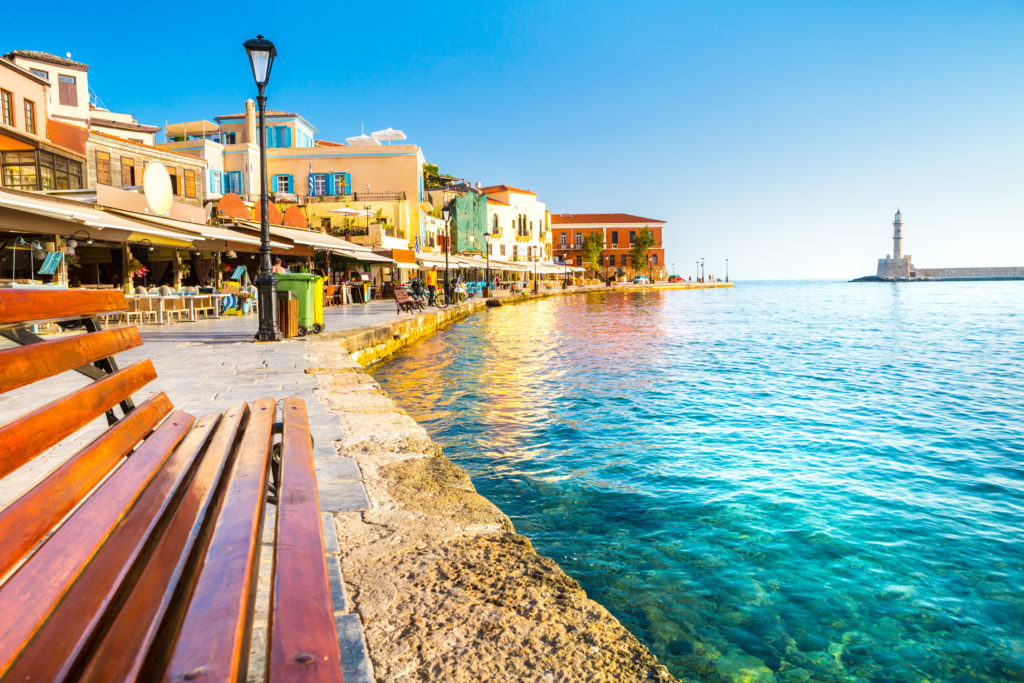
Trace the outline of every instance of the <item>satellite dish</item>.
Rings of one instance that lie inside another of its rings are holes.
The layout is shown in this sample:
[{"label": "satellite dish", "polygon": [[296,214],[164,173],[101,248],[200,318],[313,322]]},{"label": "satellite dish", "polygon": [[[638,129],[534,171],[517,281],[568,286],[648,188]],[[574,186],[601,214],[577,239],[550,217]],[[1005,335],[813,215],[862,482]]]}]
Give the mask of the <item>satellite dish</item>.
[{"label": "satellite dish", "polygon": [[143,191],[150,209],[155,215],[165,216],[169,213],[172,205],[173,199],[170,177],[165,166],[159,161],[151,161],[145,167],[143,182]]}]

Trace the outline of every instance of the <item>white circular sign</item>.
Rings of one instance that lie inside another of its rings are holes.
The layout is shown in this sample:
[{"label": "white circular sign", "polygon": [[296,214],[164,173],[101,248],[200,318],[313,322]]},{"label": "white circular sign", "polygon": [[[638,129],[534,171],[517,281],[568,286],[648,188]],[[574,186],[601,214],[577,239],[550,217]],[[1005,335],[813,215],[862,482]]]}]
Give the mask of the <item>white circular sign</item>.
[{"label": "white circular sign", "polygon": [[145,167],[143,182],[144,194],[150,209],[155,215],[166,216],[170,211],[173,199],[170,177],[165,166],[159,161],[150,161]]}]

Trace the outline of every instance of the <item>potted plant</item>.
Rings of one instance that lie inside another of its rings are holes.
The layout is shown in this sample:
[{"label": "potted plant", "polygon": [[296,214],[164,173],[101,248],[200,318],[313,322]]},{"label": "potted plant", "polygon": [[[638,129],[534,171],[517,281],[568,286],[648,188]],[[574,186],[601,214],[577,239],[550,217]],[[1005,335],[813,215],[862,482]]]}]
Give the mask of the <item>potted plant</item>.
[{"label": "potted plant", "polygon": [[236,296],[239,307],[243,314],[248,314],[251,310],[252,302],[254,295],[248,291],[240,291]]},{"label": "potted plant", "polygon": [[150,270],[137,259],[132,258],[129,260],[128,267],[129,274],[133,279],[140,279],[145,277]]}]

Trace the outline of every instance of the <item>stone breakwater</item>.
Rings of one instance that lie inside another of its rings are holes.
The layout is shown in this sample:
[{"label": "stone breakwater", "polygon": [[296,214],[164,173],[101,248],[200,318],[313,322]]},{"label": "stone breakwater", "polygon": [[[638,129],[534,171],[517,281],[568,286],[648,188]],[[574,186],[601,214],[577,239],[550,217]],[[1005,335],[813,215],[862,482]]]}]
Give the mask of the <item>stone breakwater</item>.
[{"label": "stone breakwater", "polygon": [[[361,367],[484,307],[482,300],[359,332],[324,335],[307,341],[307,372],[317,377],[318,395],[328,409],[342,416],[342,438],[334,443],[339,452],[357,461],[371,505],[368,510],[334,513],[345,585],[362,623],[375,677],[381,681],[528,681],[674,681],[652,653],[552,561],[537,554],[527,538],[515,533],[509,518],[475,491],[468,475],[449,460],[421,427],[391,400]],[[560,290],[535,296],[563,294]]]}]

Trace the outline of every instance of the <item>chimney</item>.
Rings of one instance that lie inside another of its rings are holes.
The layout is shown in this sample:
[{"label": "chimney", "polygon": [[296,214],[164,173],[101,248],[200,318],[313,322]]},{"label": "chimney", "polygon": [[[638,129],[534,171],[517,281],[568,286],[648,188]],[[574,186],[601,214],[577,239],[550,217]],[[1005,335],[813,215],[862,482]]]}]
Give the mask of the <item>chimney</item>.
[{"label": "chimney", "polygon": [[478,180],[475,184],[475,186],[478,190],[479,189],[481,188],[481,184]]},{"label": "chimney", "polygon": [[246,142],[250,144],[254,144],[258,143],[257,126],[255,108],[255,102],[251,99],[247,99],[245,105],[246,133],[247,137]]}]

